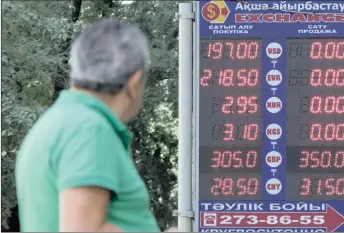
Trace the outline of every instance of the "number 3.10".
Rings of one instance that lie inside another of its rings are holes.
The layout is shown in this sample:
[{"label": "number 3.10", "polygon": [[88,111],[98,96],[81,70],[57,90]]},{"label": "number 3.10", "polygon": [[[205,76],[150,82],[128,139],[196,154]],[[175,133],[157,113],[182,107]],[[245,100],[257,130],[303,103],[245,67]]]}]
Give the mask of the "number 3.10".
[{"label": "number 3.10", "polygon": [[[243,140],[253,141],[257,139],[258,138],[259,128],[258,124],[246,124],[245,123],[244,128]],[[233,138],[234,132],[234,125],[232,124],[225,124],[224,127],[224,135],[223,140],[225,141],[229,141],[234,140],[234,136]]]}]

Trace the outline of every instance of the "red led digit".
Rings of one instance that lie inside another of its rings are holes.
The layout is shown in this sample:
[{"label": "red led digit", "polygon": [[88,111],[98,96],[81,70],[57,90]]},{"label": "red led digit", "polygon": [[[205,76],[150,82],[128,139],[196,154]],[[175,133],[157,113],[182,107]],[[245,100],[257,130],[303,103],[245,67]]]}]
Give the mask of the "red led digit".
[{"label": "red led digit", "polygon": [[240,151],[235,151],[233,154],[233,167],[236,168],[241,168],[243,167],[242,156],[242,152]]},{"label": "red led digit", "polygon": [[320,114],[322,113],[321,108],[322,104],[322,100],[320,96],[314,96],[313,98],[312,96],[310,107],[310,112],[314,113],[315,114]]},{"label": "red led digit", "polygon": [[247,82],[247,70],[245,69],[241,69],[239,70],[238,70],[237,74],[238,84],[236,85],[241,86],[245,86]]},{"label": "red led digit", "polygon": [[227,168],[231,167],[233,154],[229,151],[224,151],[221,156],[221,163],[220,163],[222,168]]},{"label": "red led digit", "polygon": [[209,69],[205,69],[201,72],[203,73],[201,77],[200,84],[203,86],[209,86],[211,78],[212,78],[212,71]]},{"label": "red led digit", "polygon": [[216,163],[211,164],[211,167],[214,168],[218,168],[220,166],[221,162],[221,154],[222,156],[221,152],[217,151],[215,151],[211,154],[213,154],[212,158],[210,159]]},{"label": "red led digit", "polygon": [[222,86],[233,86],[233,79],[234,71],[230,69],[225,69],[220,71],[219,85]]},{"label": "red led digit", "polygon": [[307,178],[302,178],[301,182],[300,191],[300,195],[305,196],[309,195],[311,190],[311,179]]},{"label": "red led digit", "polygon": [[223,140],[228,141],[233,140],[233,135],[234,125],[232,124],[226,124],[224,125],[225,127]]},{"label": "red led digit", "polygon": [[330,42],[326,43],[325,47],[325,51],[324,56],[326,59],[334,59],[336,54],[336,44],[333,42]]},{"label": "red led digit", "polygon": [[247,194],[252,196],[257,194],[258,192],[259,183],[258,179],[254,178],[250,178],[247,183]]},{"label": "red led digit", "polygon": [[255,140],[258,138],[258,134],[259,128],[258,124],[249,124],[244,126],[244,140],[254,141]]},{"label": "red led digit", "polygon": [[325,102],[324,111],[328,114],[330,114],[335,112],[336,102],[336,98],[333,96],[328,96],[330,97],[326,97]]},{"label": "red led digit", "polygon": [[335,194],[334,178],[327,178],[325,181],[325,191],[326,189],[325,195],[330,196],[334,194]]},{"label": "red led digit", "polygon": [[222,105],[222,112],[226,114],[229,114],[234,112],[231,110],[232,108],[232,106],[234,102],[234,98],[232,96],[228,96],[226,97],[225,98],[226,102]]},{"label": "red led digit", "polygon": [[228,48],[229,53],[228,56],[229,58],[234,59],[233,53],[234,49],[234,43],[230,42],[226,42],[225,44]]},{"label": "red led digit", "polygon": [[248,86],[252,86],[250,87],[256,86],[258,82],[259,72],[257,69],[252,69],[248,71],[247,80],[247,81]]},{"label": "red led digit", "polygon": [[239,43],[238,43],[236,55],[237,59],[245,59],[247,56],[248,48],[248,44],[245,42],[241,42]]},{"label": "red led digit", "polygon": [[[251,97],[249,97],[248,100],[248,105],[250,108],[250,110],[248,110],[248,113],[256,113],[258,110],[257,97],[255,96]],[[344,110],[344,107],[343,108]]]},{"label": "red led digit", "polygon": [[225,178],[223,181],[222,185],[222,189],[221,191],[222,195],[233,195],[233,179],[229,178]]},{"label": "red led digit", "polygon": [[326,70],[325,76],[324,83],[326,86],[333,86],[335,84],[336,80],[336,71],[333,69],[330,69]]},{"label": "red led digit", "polygon": [[344,141],[344,124],[338,124],[336,127],[336,137],[335,137],[337,141]]},{"label": "red led digit", "polygon": [[337,196],[343,196],[344,194],[344,178],[339,178],[341,179],[338,179],[336,183],[336,187],[335,192]]},{"label": "red led digit", "polygon": [[339,168],[343,168],[344,166],[344,151],[340,151],[336,152],[334,164],[334,167]]},{"label": "red led digit", "polygon": [[213,182],[214,183],[211,188],[211,193],[215,196],[220,195],[220,191],[222,188],[222,179],[220,178],[215,178],[214,177]]},{"label": "red led digit", "polygon": [[337,69],[336,76],[336,86],[344,86],[344,69],[339,69],[338,71]]},{"label": "red led digit", "polygon": [[322,57],[321,58],[322,47],[322,43],[320,42],[313,42],[311,46],[310,57],[313,59],[321,59]]},{"label": "red led digit", "polygon": [[321,153],[321,155],[320,164],[321,168],[327,168],[331,167],[332,153],[329,151],[325,151]]},{"label": "red led digit", "polygon": [[258,55],[259,45],[257,42],[251,42],[250,44],[249,42],[248,49],[248,57],[249,59],[253,59],[257,58]]},{"label": "red led digit", "polygon": [[240,196],[241,195],[245,195],[247,192],[247,182],[246,184],[247,179],[245,178],[239,178],[237,181],[237,185],[236,185],[238,189],[238,193],[236,193]]},{"label": "red led digit", "polygon": [[319,124],[312,124],[311,127],[310,135],[310,139],[313,141],[317,141],[322,140],[321,135],[322,131],[321,133],[322,126]]},{"label": "red led digit", "polygon": [[310,154],[309,160],[312,162],[310,166],[311,168],[315,168],[319,167],[320,163],[320,159],[315,155],[319,154],[319,151],[312,151]]},{"label": "red led digit", "polygon": [[310,85],[313,86],[321,86],[322,84],[321,85],[322,71],[319,69],[314,69],[311,71],[310,80]]},{"label": "red led digit", "polygon": [[335,55],[337,59],[344,59],[344,42],[339,42],[336,47],[336,53]]},{"label": "red led digit", "polygon": [[208,46],[208,58],[211,58],[216,60],[221,58],[223,53],[223,44],[220,42],[213,42],[215,43],[210,43]]},{"label": "red led digit", "polygon": [[309,161],[310,153],[307,151],[301,151],[300,161],[299,166],[299,168],[305,168],[309,166]]},{"label": "red led digit", "polygon": [[344,113],[344,96],[339,96],[338,98],[337,96],[336,105],[336,113],[340,114]]},{"label": "red led digit", "polygon": [[245,164],[247,168],[254,168],[256,166],[257,160],[257,152],[255,151],[249,151],[246,156],[246,162]]},{"label": "red led digit", "polygon": [[324,139],[328,141],[330,141],[335,140],[336,136],[336,125],[334,124],[328,124],[326,125],[325,126]]},{"label": "red led digit", "polygon": [[237,100],[237,104],[239,108],[237,111],[238,114],[242,114],[247,112],[247,107],[248,103],[247,105],[248,102],[247,97],[243,96],[239,97]]},{"label": "red led digit", "polygon": [[320,178],[317,183],[317,193],[318,195],[322,195],[322,181]]}]

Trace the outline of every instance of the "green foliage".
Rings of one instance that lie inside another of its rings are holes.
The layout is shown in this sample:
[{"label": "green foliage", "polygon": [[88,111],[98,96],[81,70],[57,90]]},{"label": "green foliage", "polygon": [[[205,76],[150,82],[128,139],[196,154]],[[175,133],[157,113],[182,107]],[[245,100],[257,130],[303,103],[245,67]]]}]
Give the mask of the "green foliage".
[{"label": "green foliage", "polygon": [[65,61],[69,51],[71,39],[95,19],[103,17],[113,17],[135,23],[146,33],[152,46],[151,63],[145,98],[144,107],[138,117],[131,122],[130,127],[136,136],[133,146],[133,152],[138,168],[150,191],[152,208],[162,229],[176,222],[171,215],[176,206],[176,159],[177,139],[176,135],[177,89],[177,23],[173,16],[177,11],[178,1],[135,1],[129,5],[121,4],[121,1],[102,0],[104,1],[83,1],[77,21],[72,20],[74,9],[69,1],[2,1],[2,39],[3,47],[1,56],[2,66],[2,126],[1,130],[2,140],[1,164],[2,168],[2,225],[7,227],[7,221],[11,214],[10,209],[16,205],[15,185],[13,173],[16,153],[23,138],[36,120],[52,103],[60,90],[56,87],[65,85],[68,74],[68,66]]}]

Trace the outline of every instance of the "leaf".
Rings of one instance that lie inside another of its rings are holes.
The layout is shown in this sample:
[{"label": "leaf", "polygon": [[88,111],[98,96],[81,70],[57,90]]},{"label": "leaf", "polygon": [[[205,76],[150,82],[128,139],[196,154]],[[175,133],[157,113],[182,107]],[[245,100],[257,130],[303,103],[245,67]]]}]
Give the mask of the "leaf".
[{"label": "leaf", "polygon": [[2,41],[3,45],[2,58],[2,101],[1,105],[2,121],[2,164],[2,225],[6,227],[13,207],[17,204],[15,191],[14,172],[15,156],[24,137],[37,119],[53,102],[59,92],[66,85],[69,69],[66,61],[70,49],[69,38],[73,38],[82,31],[92,22],[103,14],[137,24],[147,36],[152,46],[151,55],[151,64],[143,108],[138,117],[131,122],[129,126],[136,136],[132,146],[133,154],[137,167],[149,190],[151,197],[151,207],[157,219],[162,230],[176,223],[176,218],[172,216],[172,210],[177,208],[177,135],[177,92],[178,79],[177,38],[178,24],[173,14],[178,11],[178,1],[147,1],[143,3],[135,0],[132,4],[120,4],[121,1],[113,1],[112,7],[102,1],[83,1],[82,8],[79,19],[75,24],[71,23],[69,3],[65,1],[2,1]]}]

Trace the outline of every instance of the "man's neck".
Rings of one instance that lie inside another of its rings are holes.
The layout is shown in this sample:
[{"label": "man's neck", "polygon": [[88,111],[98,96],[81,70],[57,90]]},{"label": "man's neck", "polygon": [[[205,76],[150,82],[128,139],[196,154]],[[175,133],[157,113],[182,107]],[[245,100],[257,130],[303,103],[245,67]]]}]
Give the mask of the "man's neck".
[{"label": "man's neck", "polygon": [[126,109],[128,109],[129,104],[127,99],[123,98],[121,94],[113,95],[105,93],[101,93],[87,90],[79,88],[73,87],[69,89],[74,92],[78,92],[93,96],[103,102],[113,113],[115,115],[124,123],[127,123],[128,121],[126,114]]}]

